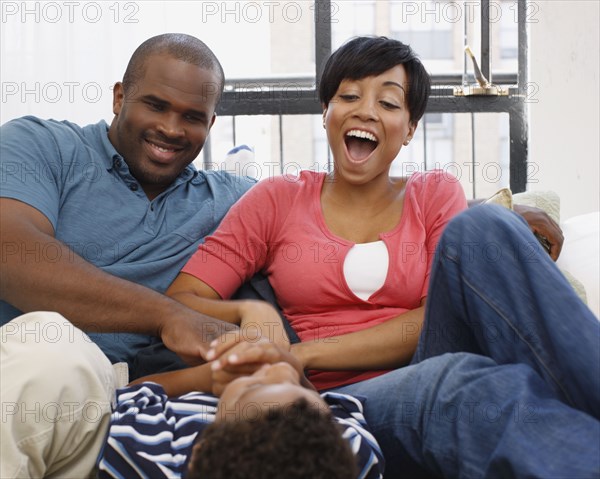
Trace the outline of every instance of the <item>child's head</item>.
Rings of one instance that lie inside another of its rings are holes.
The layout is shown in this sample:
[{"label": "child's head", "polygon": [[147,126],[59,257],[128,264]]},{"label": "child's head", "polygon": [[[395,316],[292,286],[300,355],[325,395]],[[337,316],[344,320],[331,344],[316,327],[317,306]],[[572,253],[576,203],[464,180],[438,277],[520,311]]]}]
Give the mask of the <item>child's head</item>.
[{"label": "child's head", "polygon": [[383,37],[357,37],[347,42],[332,54],[327,61],[322,74],[319,87],[319,95],[321,104],[326,108],[343,80],[358,80],[372,76],[377,76],[398,65],[403,65],[408,77],[409,87],[407,98],[407,105],[412,123],[417,123],[424,114],[430,92],[431,82],[429,75],[411,47],[399,41]]},{"label": "child's head", "polygon": [[254,419],[248,418],[235,421],[218,421],[209,426],[195,444],[186,479],[269,479],[273,478],[300,479],[348,479],[357,477],[356,461],[348,443],[342,436],[339,425],[334,422],[329,412],[302,397],[289,404],[273,407]]}]

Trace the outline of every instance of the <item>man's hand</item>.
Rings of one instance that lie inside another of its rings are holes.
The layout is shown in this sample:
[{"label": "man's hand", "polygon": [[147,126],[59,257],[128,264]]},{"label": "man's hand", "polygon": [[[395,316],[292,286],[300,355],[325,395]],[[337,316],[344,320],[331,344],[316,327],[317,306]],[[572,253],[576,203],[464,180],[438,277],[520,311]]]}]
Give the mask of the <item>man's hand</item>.
[{"label": "man's hand", "polygon": [[239,326],[197,313],[191,313],[172,317],[164,323],[159,333],[162,340],[166,347],[178,354],[184,361],[190,365],[195,365],[207,360],[207,354],[209,350],[211,342],[225,333],[239,330]]},{"label": "man's hand", "polygon": [[514,204],[513,207],[514,211],[523,217],[527,222],[533,233],[538,235],[545,239],[549,246],[549,253],[554,262],[558,259],[563,245],[564,239],[562,231],[557,223],[544,211],[538,208],[524,205]]}]

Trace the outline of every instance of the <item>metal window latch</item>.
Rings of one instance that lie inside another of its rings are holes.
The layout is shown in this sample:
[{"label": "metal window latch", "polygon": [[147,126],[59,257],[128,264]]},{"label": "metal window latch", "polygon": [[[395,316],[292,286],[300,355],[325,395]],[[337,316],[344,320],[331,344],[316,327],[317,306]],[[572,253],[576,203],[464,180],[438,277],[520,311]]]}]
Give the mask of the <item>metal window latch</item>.
[{"label": "metal window latch", "polygon": [[473,53],[468,45],[465,45],[465,53],[470,57],[473,63],[475,77],[478,82],[470,85],[455,86],[453,90],[454,96],[508,96],[508,89],[503,88],[500,86],[490,83],[482,73],[478,65],[478,63]]}]

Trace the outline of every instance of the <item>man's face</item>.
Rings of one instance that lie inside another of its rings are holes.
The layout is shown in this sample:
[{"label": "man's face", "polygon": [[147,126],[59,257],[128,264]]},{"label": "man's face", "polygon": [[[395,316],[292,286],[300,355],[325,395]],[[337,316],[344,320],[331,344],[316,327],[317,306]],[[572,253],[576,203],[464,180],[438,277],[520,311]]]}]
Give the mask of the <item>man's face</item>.
[{"label": "man's face", "polygon": [[199,154],[215,119],[215,111],[219,90],[219,78],[216,73],[174,58],[166,54],[156,54],[149,57],[144,64],[142,76],[125,92],[122,83],[117,83],[114,88],[113,109],[115,116],[109,130],[109,138],[114,147],[124,158],[132,174],[138,181],[151,200],[168,187],[177,177]]}]

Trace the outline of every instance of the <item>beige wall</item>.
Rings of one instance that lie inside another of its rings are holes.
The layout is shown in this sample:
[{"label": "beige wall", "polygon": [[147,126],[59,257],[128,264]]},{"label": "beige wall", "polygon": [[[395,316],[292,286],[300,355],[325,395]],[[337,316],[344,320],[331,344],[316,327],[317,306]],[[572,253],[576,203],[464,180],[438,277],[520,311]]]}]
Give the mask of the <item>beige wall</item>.
[{"label": "beige wall", "polygon": [[599,78],[599,32],[600,2],[585,0],[543,0],[535,2],[535,9],[530,7],[530,12],[536,23],[530,23],[530,94],[533,101],[530,105],[530,160],[538,170],[530,170],[533,176],[527,189],[534,190],[552,189],[561,196],[561,219],[600,209],[599,133],[600,129]]}]

